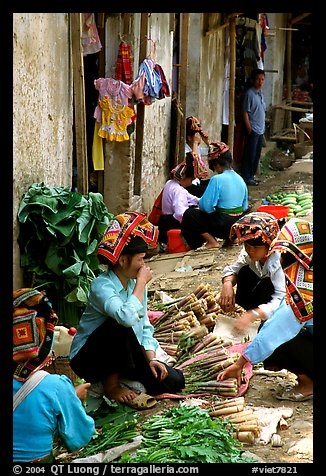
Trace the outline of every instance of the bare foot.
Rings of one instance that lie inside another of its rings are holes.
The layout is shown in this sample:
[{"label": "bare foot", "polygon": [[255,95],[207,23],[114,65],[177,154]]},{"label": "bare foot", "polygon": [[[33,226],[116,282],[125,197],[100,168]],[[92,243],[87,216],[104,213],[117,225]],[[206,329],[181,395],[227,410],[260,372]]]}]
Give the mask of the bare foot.
[{"label": "bare foot", "polygon": [[221,247],[221,244],[220,243],[216,241],[216,243],[212,242],[214,243],[207,243],[203,246],[207,249],[216,249]]},{"label": "bare foot", "polygon": [[106,397],[112,400],[122,403],[126,403],[130,401],[134,398],[135,398],[137,394],[132,390],[127,388],[124,388],[119,385],[112,387],[109,389],[105,389],[104,393]]},{"label": "bare foot", "polygon": [[206,232],[201,234],[202,237],[205,241],[204,245],[201,247],[207,249],[211,249],[220,248],[221,244],[218,242],[216,238],[209,233]]},{"label": "bare foot", "polygon": [[137,394],[132,390],[128,388],[121,387],[119,383],[119,374],[110,374],[103,382],[103,391],[105,396],[110,399],[118,402],[125,403],[135,398]]}]

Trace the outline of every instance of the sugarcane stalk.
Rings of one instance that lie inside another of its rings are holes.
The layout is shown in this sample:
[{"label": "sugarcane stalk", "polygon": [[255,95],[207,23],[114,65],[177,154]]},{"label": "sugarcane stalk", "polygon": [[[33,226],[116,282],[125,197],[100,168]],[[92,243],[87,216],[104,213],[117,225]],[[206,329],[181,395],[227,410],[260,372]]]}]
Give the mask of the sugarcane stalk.
[{"label": "sugarcane stalk", "polygon": [[193,293],[197,298],[198,299],[207,291],[211,290],[212,289],[210,285],[208,284],[200,284],[193,292]]}]

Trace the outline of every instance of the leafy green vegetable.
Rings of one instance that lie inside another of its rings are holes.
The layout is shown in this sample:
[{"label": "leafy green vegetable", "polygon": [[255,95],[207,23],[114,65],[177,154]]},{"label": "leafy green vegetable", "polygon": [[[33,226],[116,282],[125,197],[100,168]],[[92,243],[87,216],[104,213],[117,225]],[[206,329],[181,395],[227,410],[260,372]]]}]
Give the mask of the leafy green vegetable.
[{"label": "leafy green vegetable", "polygon": [[210,417],[208,411],[197,407],[180,405],[167,411],[163,414],[157,414],[150,417],[144,422],[141,428],[144,439],[141,446],[133,456],[127,452],[114,462],[121,463],[245,463],[254,462],[253,459],[242,457],[242,444],[232,436],[232,428],[226,429],[227,422],[220,419],[214,419]]},{"label": "leafy green vegetable", "polygon": [[102,272],[96,257],[96,249],[106,229],[108,223],[113,214],[109,213],[105,205],[101,194],[91,192],[86,195],[71,191],[67,188],[56,186],[48,186],[43,183],[33,183],[23,197],[18,212],[18,218],[20,225],[20,231],[18,239],[21,256],[21,266],[24,270],[25,286],[42,288],[46,291],[49,298],[60,319],[60,323],[68,327],[78,325],[81,314],[85,307],[89,288],[93,278]]}]

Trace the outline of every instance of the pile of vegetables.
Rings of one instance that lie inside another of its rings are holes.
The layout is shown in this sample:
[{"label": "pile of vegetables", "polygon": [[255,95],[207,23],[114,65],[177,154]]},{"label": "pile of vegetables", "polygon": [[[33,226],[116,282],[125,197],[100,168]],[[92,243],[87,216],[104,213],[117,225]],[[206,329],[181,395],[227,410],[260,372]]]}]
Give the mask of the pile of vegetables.
[{"label": "pile of vegetables", "polygon": [[245,463],[254,462],[253,459],[242,457],[242,444],[232,436],[232,429],[227,427],[227,423],[220,419],[211,418],[207,410],[192,406],[180,405],[166,411],[162,414],[157,414],[150,417],[142,424],[141,429],[143,437],[141,447],[133,454],[126,452],[115,463]]},{"label": "pile of vegetables", "polygon": [[186,386],[184,392],[189,393],[207,393],[230,397],[236,396],[238,392],[238,388],[237,379],[233,378],[229,378],[222,381],[217,381],[217,376],[221,371],[235,362],[240,355],[236,353],[230,354],[222,343],[219,349],[204,353],[187,360],[181,364],[175,367],[182,370],[184,374]]},{"label": "pile of vegetables", "polygon": [[71,192],[69,188],[48,186],[43,183],[33,183],[23,197],[18,212],[18,218],[20,225],[20,231],[18,239],[21,257],[21,266],[24,270],[24,277],[25,285],[29,287],[40,287],[45,290],[57,313],[61,323],[67,327],[78,325],[81,314],[86,304],[89,287],[93,278],[102,272],[96,254],[97,247],[106,229],[109,219],[114,216],[108,212],[100,193],[90,193],[83,195],[78,192]]},{"label": "pile of vegetables", "polygon": [[300,217],[305,216],[313,211],[313,198],[311,192],[300,192],[290,191],[286,192],[280,192],[266,196],[265,199],[268,203],[268,204],[281,205],[289,207],[289,211],[288,216],[291,217],[295,216]]},{"label": "pile of vegetables", "polygon": [[233,430],[233,437],[237,438],[240,442],[254,443],[256,438],[261,434],[261,426],[257,417],[255,416],[252,408],[246,406],[245,400],[243,396],[239,397],[217,402],[211,403],[209,407],[207,407],[209,414],[212,418],[220,418],[229,422],[230,426]]}]

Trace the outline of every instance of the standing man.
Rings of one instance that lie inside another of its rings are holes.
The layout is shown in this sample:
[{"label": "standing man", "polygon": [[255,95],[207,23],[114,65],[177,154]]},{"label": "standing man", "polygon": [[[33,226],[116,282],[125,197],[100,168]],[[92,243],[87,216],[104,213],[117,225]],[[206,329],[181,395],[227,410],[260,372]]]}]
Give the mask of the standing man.
[{"label": "standing man", "polygon": [[266,106],[262,90],[265,79],[265,72],[261,69],[254,69],[251,74],[252,86],[246,91],[243,102],[243,116],[245,128],[247,135],[241,169],[241,174],[247,185],[258,185],[259,181],[255,179],[255,176],[260,158],[265,128],[265,122]]}]

